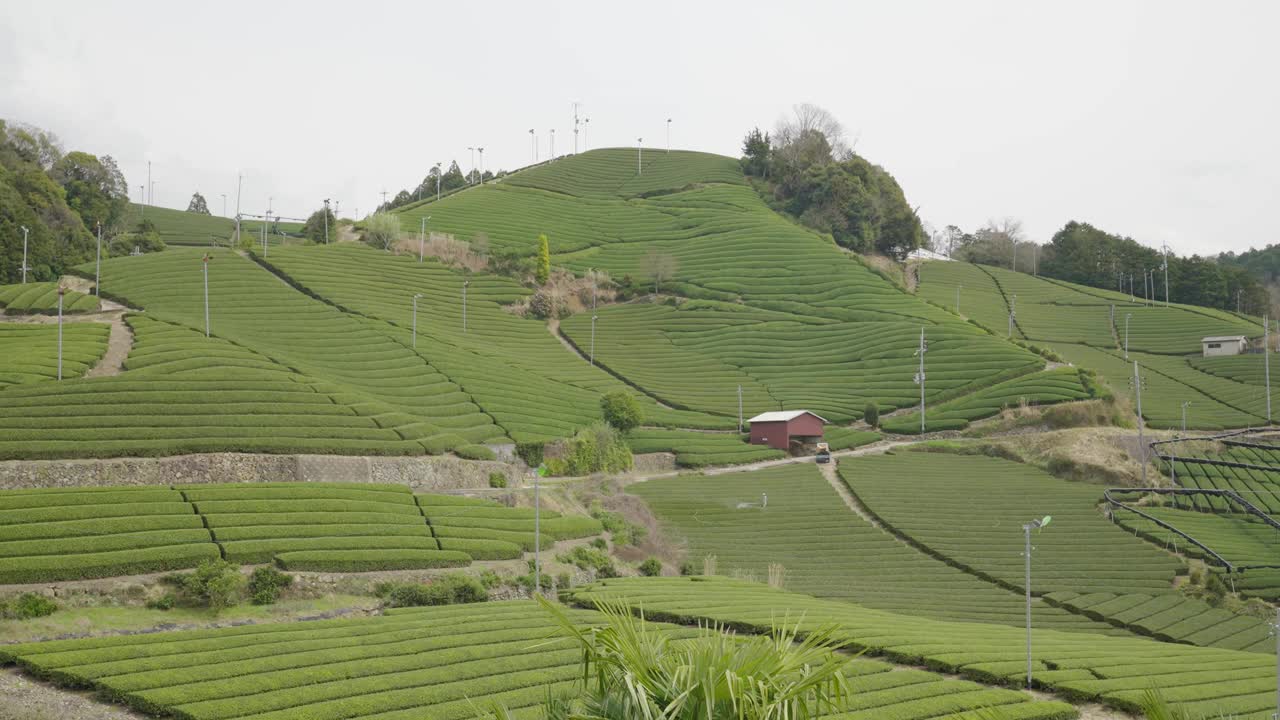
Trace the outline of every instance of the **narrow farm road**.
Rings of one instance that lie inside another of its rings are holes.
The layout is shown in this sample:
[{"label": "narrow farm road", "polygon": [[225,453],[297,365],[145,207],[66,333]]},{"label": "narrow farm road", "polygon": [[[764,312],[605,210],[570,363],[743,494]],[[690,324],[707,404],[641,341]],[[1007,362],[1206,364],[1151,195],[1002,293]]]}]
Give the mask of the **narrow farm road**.
[{"label": "narrow farm road", "polygon": [[99,361],[85,373],[85,377],[100,377],[117,375],[123,370],[123,364],[131,350],[134,337],[132,331],[123,319],[123,312],[117,312],[111,320],[107,351]]}]

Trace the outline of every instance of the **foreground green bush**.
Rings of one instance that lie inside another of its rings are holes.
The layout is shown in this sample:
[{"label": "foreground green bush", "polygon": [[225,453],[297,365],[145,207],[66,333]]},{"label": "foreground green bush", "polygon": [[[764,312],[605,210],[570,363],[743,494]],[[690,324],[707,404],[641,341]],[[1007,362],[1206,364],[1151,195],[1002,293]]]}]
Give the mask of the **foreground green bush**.
[{"label": "foreground green bush", "polygon": [[272,604],[277,601],[282,590],[292,584],[293,577],[268,566],[255,568],[249,580],[248,587],[251,602],[256,605]]},{"label": "foreground green bush", "polygon": [[218,559],[202,562],[193,573],[182,576],[181,589],[188,598],[197,603],[218,611],[237,604],[243,596],[246,581],[238,565]]},{"label": "foreground green bush", "polygon": [[462,573],[449,573],[427,584],[413,583],[389,583],[378,587],[378,594],[386,599],[390,607],[407,607],[444,605],[481,602],[488,599],[488,592],[482,583],[472,576]]},{"label": "foreground green bush", "polygon": [[632,466],[632,456],[630,448],[615,429],[603,423],[597,423],[580,431],[571,439],[563,443],[564,456],[546,460],[547,470],[553,475],[581,476],[599,472],[612,473],[628,471]]},{"label": "foreground green bush", "polygon": [[47,616],[58,610],[57,604],[45,596],[32,593],[24,593],[16,597],[0,602],[0,618],[21,620]]}]

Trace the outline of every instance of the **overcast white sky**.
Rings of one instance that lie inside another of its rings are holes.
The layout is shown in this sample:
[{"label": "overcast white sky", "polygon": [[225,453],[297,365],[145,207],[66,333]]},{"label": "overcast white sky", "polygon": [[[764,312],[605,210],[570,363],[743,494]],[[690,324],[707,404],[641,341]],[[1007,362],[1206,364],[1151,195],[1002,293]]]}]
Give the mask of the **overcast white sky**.
[{"label": "overcast white sky", "polygon": [[197,189],[220,214],[224,192],[233,215],[238,171],[244,174],[242,208],[260,213],[272,196],[276,212],[303,217],[327,197],[341,200],[344,215],[371,210],[381,193],[414,185],[437,160],[471,163],[467,146],[484,146],[486,169],[515,168],[530,160],[529,128],[536,128],[545,154],[549,129],[555,128],[560,153],[572,147],[571,101],[582,101],[592,147],[663,143],[668,116],[673,146],[738,156],[742,137],[753,124],[769,127],[796,102],[824,105],[845,123],[858,152],[892,172],[927,222],[971,229],[991,217],[1021,217],[1032,239],[1046,241],[1065,221],[1077,218],[1156,246],[1166,240],[1178,253],[1212,253],[1280,242],[1271,212],[1280,190],[1280,42],[1280,2],[1252,2],[773,2],[234,2],[0,0],[0,117],[34,123],[58,133],[67,148],[116,156],[137,198],[152,160],[156,204],[182,208]]}]

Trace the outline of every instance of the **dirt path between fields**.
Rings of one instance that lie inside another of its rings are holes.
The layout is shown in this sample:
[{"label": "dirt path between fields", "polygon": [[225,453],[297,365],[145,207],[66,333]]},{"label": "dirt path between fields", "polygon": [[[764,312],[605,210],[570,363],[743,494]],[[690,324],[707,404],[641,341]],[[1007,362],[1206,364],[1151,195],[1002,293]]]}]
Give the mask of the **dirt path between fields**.
[{"label": "dirt path between fields", "polygon": [[123,364],[131,350],[134,338],[132,331],[123,319],[123,311],[115,314],[111,321],[107,351],[94,366],[85,373],[85,377],[98,377],[119,375],[123,368]]},{"label": "dirt path between fields", "polygon": [[5,701],[0,706],[0,720],[142,720],[148,716],[118,706],[114,706],[98,700],[89,693],[62,689],[25,677],[16,668],[8,668],[0,671],[0,697]]}]

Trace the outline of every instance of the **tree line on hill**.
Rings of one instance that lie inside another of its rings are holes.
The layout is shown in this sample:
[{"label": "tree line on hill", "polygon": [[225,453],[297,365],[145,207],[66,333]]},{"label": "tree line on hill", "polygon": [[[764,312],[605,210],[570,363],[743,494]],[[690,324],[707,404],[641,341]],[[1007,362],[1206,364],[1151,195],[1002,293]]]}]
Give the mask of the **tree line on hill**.
[{"label": "tree line on hill", "polygon": [[0,284],[19,282],[22,278],[24,234],[22,228],[26,227],[28,281],[53,281],[71,266],[93,259],[96,251],[95,235],[100,225],[105,236],[116,234],[123,225],[128,207],[127,184],[115,161],[108,154],[100,157],[81,151],[66,152],[53,134],[30,125],[9,123],[0,119]]},{"label": "tree line on hill", "polygon": [[[1165,257],[1161,250],[1143,245],[1131,238],[1109,233],[1084,222],[1070,221],[1044,245],[1026,240],[1019,221],[1007,219],[991,222],[972,232],[966,232],[953,225],[934,235],[931,242],[934,250],[947,254],[957,260],[1000,266],[1084,285],[1163,300],[1165,296]],[[1252,271],[1257,269],[1250,262],[1258,253],[1242,263],[1229,253],[1215,258],[1196,255],[1185,257],[1169,254],[1167,260],[1169,301],[1256,314],[1268,312],[1270,301],[1266,284]],[[1153,272],[1154,284],[1149,280],[1145,291],[1143,274]],[[1280,272],[1279,252],[1275,260],[1276,270]]]},{"label": "tree line on hill", "polygon": [[[475,169],[465,174],[461,171],[457,161],[452,161],[447,171],[442,171],[440,166],[433,166],[417,186],[411,189],[402,189],[390,200],[378,206],[377,212],[389,211],[424,199],[434,198],[438,192],[442,195],[466,186],[489,181],[507,175],[505,171],[494,172],[486,170],[482,173]],[[439,175],[439,187],[436,183]]]},{"label": "tree line on hill", "polygon": [[829,112],[807,103],[794,107],[794,117],[780,121],[771,135],[755,128],[744,137],[741,163],[745,173],[773,210],[786,213],[810,228],[830,235],[839,245],[861,253],[878,252],[901,260],[925,243],[926,236],[915,210],[908,205],[901,187],[885,169],[862,158],[846,143],[842,126]]}]

